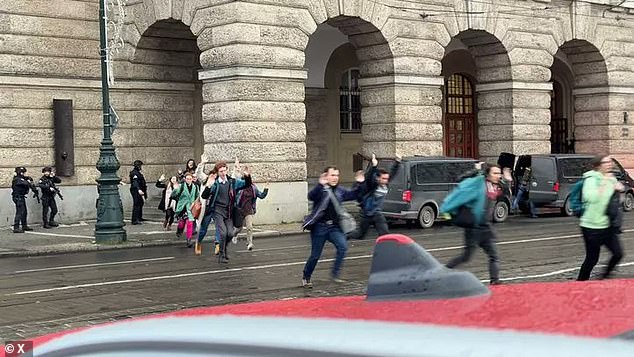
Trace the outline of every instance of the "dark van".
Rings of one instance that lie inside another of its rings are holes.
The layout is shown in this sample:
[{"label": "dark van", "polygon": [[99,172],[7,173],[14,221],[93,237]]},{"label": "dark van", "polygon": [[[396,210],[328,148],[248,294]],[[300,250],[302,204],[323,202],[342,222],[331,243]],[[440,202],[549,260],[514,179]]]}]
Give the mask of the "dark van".
[{"label": "dark van", "polygon": [[[402,168],[390,183],[390,189],[385,201],[383,213],[388,220],[404,220],[410,222],[416,222],[422,228],[432,227],[438,215],[440,205],[448,194],[458,183],[459,178],[466,173],[474,169],[477,160],[460,158],[442,157],[417,156],[402,158]],[[510,200],[508,196],[504,196],[497,202],[494,212],[494,221],[503,222],[508,216],[510,205]],[[394,161],[385,159],[379,161],[379,167],[389,171]]]},{"label": "dark van", "polygon": [[[582,178],[583,173],[591,169],[591,162],[594,156],[585,154],[543,154],[541,155],[522,155],[518,157],[515,163],[514,175],[517,183],[522,177],[526,167],[532,167],[532,178],[529,189],[529,196],[536,207],[544,207],[559,208],[563,214],[569,216],[573,214],[569,206],[569,193],[573,185]],[[625,193],[624,210],[631,211],[634,205],[634,195],[632,189],[632,179],[615,159],[615,175],[629,190]],[[513,157],[512,154],[505,153],[504,155]]]}]

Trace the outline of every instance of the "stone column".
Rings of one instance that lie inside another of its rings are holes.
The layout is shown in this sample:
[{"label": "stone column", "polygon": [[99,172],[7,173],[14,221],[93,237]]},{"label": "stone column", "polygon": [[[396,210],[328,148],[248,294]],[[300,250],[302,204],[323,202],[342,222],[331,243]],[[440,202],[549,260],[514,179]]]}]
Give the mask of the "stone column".
[{"label": "stone column", "polygon": [[531,83],[514,81],[497,83],[481,84],[476,86],[478,109],[479,139],[480,139],[479,152],[482,160],[490,162],[496,162],[500,152],[508,152],[518,154],[539,154],[550,153],[550,92],[552,88],[552,83]]},{"label": "stone column", "polygon": [[304,97],[304,81],[307,76],[304,70],[271,69],[248,67],[230,67],[230,68],[206,70],[200,73],[199,77],[203,82],[204,151],[213,160],[225,160],[231,163],[238,157],[243,165],[247,165],[251,168],[255,182],[261,187],[267,181],[271,182],[269,195],[263,203],[258,205],[257,223],[270,223],[268,224],[300,221],[307,211],[306,156],[306,137]]},{"label": "stone column", "polygon": [[380,157],[393,157],[396,153],[402,156],[423,155],[442,155],[443,150],[442,141],[442,113],[441,109],[442,93],[440,88],[443,83],[443,77],[429,77],[409,75],[389,75],[391,76],[364,78],[360,80],[363,124],[362,132],[364,141],[363,148],[365,155],[375,154]]}]

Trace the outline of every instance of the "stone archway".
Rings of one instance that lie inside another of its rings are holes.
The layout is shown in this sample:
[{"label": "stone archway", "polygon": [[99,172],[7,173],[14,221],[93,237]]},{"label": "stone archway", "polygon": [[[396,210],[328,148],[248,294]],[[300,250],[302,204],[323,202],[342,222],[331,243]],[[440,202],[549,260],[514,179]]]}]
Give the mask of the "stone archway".
[{"label": "stone archway", "polygon": [[[465,30],[453,37],[445,49],[442,73],[448,86],[458,75],[461,83],[460,88],[452,88],[454,92],[460,89],[459,93],[451,93],[445,88],[443,119],[445,142],[445,153],[450,156],[481,157],[485,160],[496,159],[500,152],[513,150],[513,143],[515,136],[513,126],[512,69],[508,53],[504,45],[494,35],[482,30]],[[468,89],[469,93],[462,93]]]},{"label": "stone archway", "polygon": [[[597,48],[586,40],[572,40],[564,43],[560,48],[556,56],[570,68],[572,78],[570,98],[573,104],[572,116],[574,120],[574,148],[576,153],[610,153],[609,141],[610,137],[610,97],[608,81],[608,73],[605,60]],[[557,80],[557,76],[562,76],[562,71],[553,71],[553,79]],[[554,62],[553,69],[557,69]]]}]

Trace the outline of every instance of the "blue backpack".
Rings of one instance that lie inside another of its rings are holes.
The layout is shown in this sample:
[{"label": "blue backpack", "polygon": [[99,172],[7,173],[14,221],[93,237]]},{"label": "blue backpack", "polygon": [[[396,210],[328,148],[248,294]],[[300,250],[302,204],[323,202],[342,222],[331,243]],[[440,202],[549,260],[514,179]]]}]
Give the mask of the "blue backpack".
[{"label": "blue backpack", "polygon": [[582,198],[582,192],[583,186],[585,179],[581,179],[574,184],[570,192],[568,200],[569,200],[569,206],[571,210],[576,217],[581,217],[584,212],[584,206]]}]

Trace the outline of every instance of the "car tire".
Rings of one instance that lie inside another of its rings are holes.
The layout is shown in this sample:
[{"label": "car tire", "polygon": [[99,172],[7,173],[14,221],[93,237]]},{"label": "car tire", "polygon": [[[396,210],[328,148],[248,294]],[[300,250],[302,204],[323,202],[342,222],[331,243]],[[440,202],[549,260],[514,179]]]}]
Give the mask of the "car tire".
[{"label": "car tire", "polygon": [[623,207],[624,211],[628,212],[633,210],[634,208],[634,193],[631,191],[627,192],[626,191],[623,203]]},{"label": "car tire", "polygon": [[418,219],[418,223],[421,228],[431,228],[433,225],[435,221],[436,217],[436,213],[433,207],[429,205],[425,205],[427,206],[423,206],[419,212]]},{"label": "car tire", "polygon": [[568,196],[565,201],[564,205],[561,209],[561,214],[564,216],[573,216],[574,214],[572,211],[571,207],[570,209],[570,201]]},{"label": "car tire", "polygon": [[493,221],[496,223],[501,223],[505,221],[508,217],[509,215],[509,209],[510,211],[509,205],[506,201],[502,200],[503,201],[497,201],[493,209]]}]

